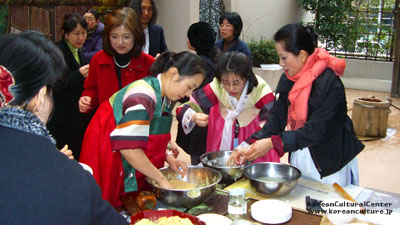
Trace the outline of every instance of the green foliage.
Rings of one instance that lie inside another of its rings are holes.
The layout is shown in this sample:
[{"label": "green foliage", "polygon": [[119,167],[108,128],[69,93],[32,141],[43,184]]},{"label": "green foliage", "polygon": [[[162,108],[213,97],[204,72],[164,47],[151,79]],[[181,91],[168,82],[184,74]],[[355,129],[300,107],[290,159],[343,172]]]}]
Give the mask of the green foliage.
[{"label": "green foliage", "polygon": [[3,34],[7,32],[8,24],[8,6],[0,6],[0,34]]},{"label": "green foliage", "polygon": [[[317,0],[298,0],[299,6],[314,14],[314,21],[306,24],[313,26],[319,35],[319,41],[329,50],[349,52],[364,54],[371,56],[379,54],[387,54],[394,39],[393,29],[391,25],[392,21],[390,20],[392,13],[395,0],[387,0],[383,1],[377,0]],[[378,13],[381,8],[382,13]]]},{"label": "green foliage", "polygon": [[275,48],[275,44],[273,40],[269,40],[262,38],[258,41],[254,40],[255,39],[250,40],[247,44],[250,50],[252,56],[253,62],[253,66],[260,67],[260,64],[278,64],[279,62],[279,58],[276,52]]},{"label": "green foliage", "polygon": [[337,46],[343,43],[346,39],[351,38],[347,35],[349,30],[346,22],[349,17],[348,15],[353,11],[352,2],[354,0],[321,0],[317,1],[313,0],[298,0],[299,5],[306,10],[309,11],[315,15],[314,22],[308,25],[313,25],[316,31],[319,35],[319,39],[326,44],[328,49],[332,47]]}]

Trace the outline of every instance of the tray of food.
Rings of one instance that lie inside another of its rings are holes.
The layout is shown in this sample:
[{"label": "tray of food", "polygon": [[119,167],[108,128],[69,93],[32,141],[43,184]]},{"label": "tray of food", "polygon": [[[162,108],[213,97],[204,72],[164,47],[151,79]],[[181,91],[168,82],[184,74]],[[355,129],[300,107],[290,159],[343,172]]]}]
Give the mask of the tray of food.
[{"label": "tray of food", "polygon": [[197,217],[175,210],[149,210],[147,211],[142,211],[135,214],[131,216],[131,225],[207,225]]}]

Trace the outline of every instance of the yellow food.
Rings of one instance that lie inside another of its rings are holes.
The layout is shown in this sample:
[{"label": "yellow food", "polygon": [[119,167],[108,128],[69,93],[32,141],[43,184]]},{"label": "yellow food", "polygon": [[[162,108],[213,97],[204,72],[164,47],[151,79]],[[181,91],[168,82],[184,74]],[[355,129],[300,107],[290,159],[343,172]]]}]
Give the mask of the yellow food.
[{"label": "yellow food", "polygon": [[171,180],[170,181],[170,182],[174,189],[194,189],[195,187],[196,186],[192,184],[181,180],[175,179]]},{"label": "yellow food", "polygon": [[134,225],[154,225],[156,224],[148,219],[144,218],[145,219],[142,219],[135,223]]},{"label": "yellow food", "polygon": [[171,217],[162,217],[158,219],[155,223],[146,218],[142,219],[134,224],[135,225],[193,225],[193,223],[187,218],[182,218],[178,216],[173,216]]}]

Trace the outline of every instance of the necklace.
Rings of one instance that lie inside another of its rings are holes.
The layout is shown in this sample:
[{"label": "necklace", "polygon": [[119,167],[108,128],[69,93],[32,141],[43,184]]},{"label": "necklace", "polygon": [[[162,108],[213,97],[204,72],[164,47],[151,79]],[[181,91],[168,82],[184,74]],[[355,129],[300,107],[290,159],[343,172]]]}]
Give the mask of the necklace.
[{"label": "necklace", "polygon": [[120,65],[116,60],[114,56],[113,58],[114,62],[117,66],[121,68],[125,68],[129,66],[130,65],[130,61],[125,65]]}]

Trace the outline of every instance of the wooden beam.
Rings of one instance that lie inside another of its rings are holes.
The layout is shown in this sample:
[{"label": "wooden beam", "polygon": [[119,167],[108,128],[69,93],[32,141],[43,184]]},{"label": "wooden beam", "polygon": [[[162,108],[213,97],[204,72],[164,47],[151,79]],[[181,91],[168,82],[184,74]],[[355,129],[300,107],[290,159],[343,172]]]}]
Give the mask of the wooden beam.
[{"label": "wooden beam", "polygon": [[395,49],[394,60],[392,78],[391,96],[394,97],[400,97],[400,61],[400,11],[400,0],[396,0],[394,12],[395,14],[395,26],[396,32]]}]

